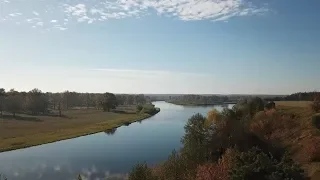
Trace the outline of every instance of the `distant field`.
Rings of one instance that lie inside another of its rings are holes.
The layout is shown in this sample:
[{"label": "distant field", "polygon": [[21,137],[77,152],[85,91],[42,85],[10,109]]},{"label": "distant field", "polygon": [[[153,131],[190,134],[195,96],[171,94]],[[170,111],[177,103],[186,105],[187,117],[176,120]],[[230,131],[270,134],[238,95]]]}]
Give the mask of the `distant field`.
[{"label": "distant field", "polygon": [[285,106],[302,107],[306,107],[311,106],[309,105],[313,102],[309,101],[276,101],[276,103],[275,101],[276,105]]},{"label": "distant field", "polygon": [[63,117],[51,116],[32,116],[21,114],[17,114],[17,118],[15,119],[8,115],[5,115],[5,119],[0,117],[0,152],[15,149],[27,147],[61,140],[75,137],[99,132],[118,127],[124,124],[133,122],[150,117],[150,114],[135,114],[135,107],[126,107],[120,107],[114,112],[104,112],[100,110],[90,109],[83,109],[64,111],[63,113]]}]

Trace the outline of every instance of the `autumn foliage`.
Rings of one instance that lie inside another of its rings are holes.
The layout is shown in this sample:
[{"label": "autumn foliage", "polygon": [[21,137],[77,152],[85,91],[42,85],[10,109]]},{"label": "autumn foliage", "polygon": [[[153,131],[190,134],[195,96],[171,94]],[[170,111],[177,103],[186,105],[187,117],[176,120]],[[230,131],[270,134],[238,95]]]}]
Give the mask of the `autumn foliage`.
[{"label": "autumn foliage", "polygon": [[[285,114],[275,109],[274,103],[269,107],[264,108],[264,102],[258,98],[254,98],[250,100],[245,100],[235,106],[231,109],[224,109],[221,111],[213,110],[207,113],[207,117],[197,114],[191,117],[185,126],[185,134],[181,141],[183,145],[181,149],[172,153],[166,161],[153,170],[151,175],[146,167],[140,167],[134,171],[147,175],[158,180],[259,180],[278,180],[282,179],[303,180],[304,178],[303,171],[299,165],[295,163],[285,151],[280,142],[284,139],[292,136],[293,131],[300,125],[296,123],[295,114]],[[311,156],[305,159],[315,160],[319,159],[320,139],[315,140],[313,145],[310,141],[304,145],[306,153]],[[129,180],[148,180],[136,175],[141,179],[133,178]]]},{"label": "autumn foliage", "polygon": [[222,157],[217,163],[209,163],[204,165],[200,165],[197,169],[197,171],[196,180],[228,180],[230,179],[229,172],[230,171],[235,160],[235,158],[238,152],[236,150],[232,149],[228,149]]}]

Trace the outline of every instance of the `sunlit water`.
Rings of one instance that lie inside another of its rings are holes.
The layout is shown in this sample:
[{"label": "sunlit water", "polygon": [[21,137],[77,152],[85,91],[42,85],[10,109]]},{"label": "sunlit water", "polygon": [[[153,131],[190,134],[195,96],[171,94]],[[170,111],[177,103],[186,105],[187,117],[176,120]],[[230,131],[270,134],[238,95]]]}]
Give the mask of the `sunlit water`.
[{"label": "sunlit water", "polygon": [[122,177],[129,172],[133,165],[139,162],[146,162],[151,165],[156,164],[167,159],[172,150],[179,149],[181,145],[180,141],[184,133],[184,127],[189,117],[196,113],[200,113],[206,115],[208,111],[214,108],[221,110],[222,106],[191,107],[187,107],[175,105],[163,102],[154,102],[155,106],[161,109],[159,113],[152,117],[141,122],[134,123],[128,126],[119,127],[114,133],[100,133],[44,145],[18,150],[8,152],[0,153],[0,172],[6,175],[9,180],[34,180],[38,179],[45,180],[68,180],[76,179],[78,174],[82,174],[89,179],[113,179],[118,177]]}]

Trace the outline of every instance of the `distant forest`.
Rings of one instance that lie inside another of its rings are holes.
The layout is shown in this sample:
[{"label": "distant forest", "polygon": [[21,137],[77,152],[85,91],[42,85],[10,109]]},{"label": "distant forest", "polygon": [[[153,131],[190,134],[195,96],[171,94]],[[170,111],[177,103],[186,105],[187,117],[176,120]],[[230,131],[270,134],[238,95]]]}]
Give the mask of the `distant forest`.
[{"label": "distant forest", "polygon": [[313,91],[315,92],[300,92],[292,94],[287,96],[281,97],[265,98],[266,101],[313,101],[316,97],[320,96],[320,92],[319,92]]},{"label": "distant forest", "polygon": [[170,96],[168,102],[184,105],[209,105],[222,103],[230,101],[228,100],[230,99],[226,96],[219,96],[213,95],[209,96],[197,95],[185,95],[181,96]]}]

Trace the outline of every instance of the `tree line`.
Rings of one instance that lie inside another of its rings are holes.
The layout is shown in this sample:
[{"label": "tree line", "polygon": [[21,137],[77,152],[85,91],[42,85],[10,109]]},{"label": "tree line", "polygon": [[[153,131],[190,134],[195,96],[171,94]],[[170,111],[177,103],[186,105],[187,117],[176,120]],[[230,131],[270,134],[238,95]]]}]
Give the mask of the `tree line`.
[{"label": "tree line", "polygon": [[180,96],[170,96],[168,101],[176,104],[189,105],[207,105],[223,103],[229,101],[229,98],[226,96],[222,96],[212,95],[208,96],[202,95],[184,95]]},{"label": "tree line", "polygon": [[53,111],[58,111],[61,117],[61,111],[70,109],[79,108],[92,108],[101,109],[105,111],[109,111],[119,105],[133,105],[144,104],[150,102],[150,98],[141,94],[137,95],[121,94],[116,95],[112,93],[83,93],[66,91],[58,93],[47,92],[43,92],[37,88],[33,89],[28,92],[23,91],[19,92],[13,89],[6,92],[4,88],[0,88],[0,115],[2,116],[4,111],[11,113],[14,117],[18,113],[29,113],[33,115],[43,114],[47,114]]},{"label": "tree line", "polygon": [[265,100],[272,101],[313,101],[315,98],[320,96],[320,92],[312,91],[314,92],[300,92],[296,93],[286,96],[282,97],[266,98],[265,99]]}]

